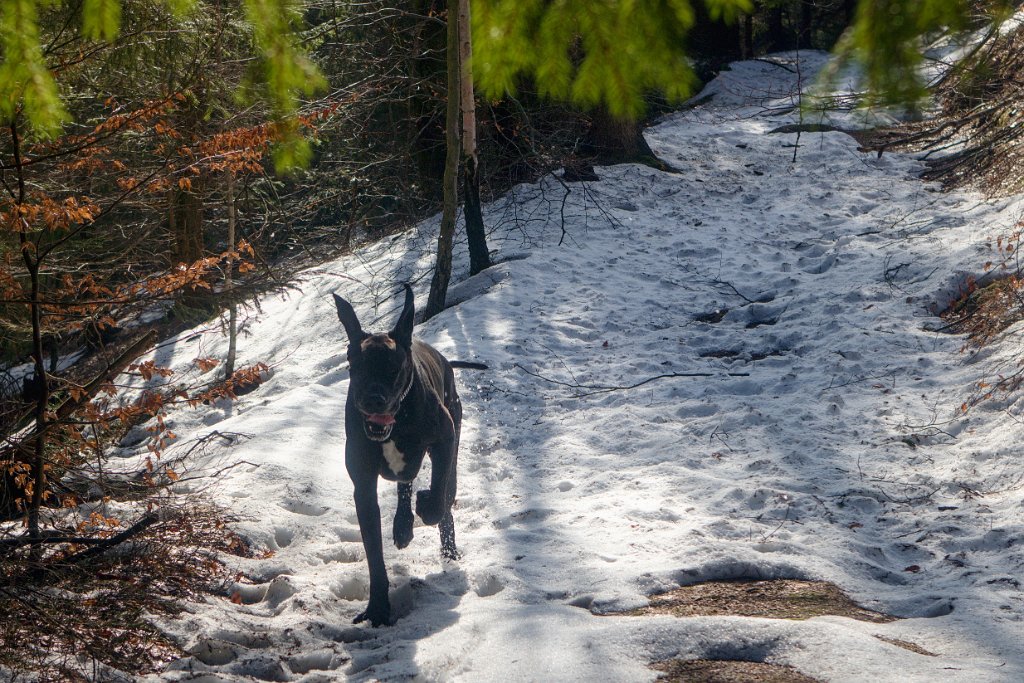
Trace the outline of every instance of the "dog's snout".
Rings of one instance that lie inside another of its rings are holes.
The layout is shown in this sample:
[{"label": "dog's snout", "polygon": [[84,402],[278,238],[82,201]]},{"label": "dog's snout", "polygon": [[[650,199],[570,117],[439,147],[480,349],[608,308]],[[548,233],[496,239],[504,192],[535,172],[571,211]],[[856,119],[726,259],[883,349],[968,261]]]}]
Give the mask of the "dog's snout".
[{"label": "dog's snout", "polygon": [[375,413],[384,412],[386,409],[388,404],[386,394],[379,392],[370,392],[365,395],[363,402],[364,411]]}]

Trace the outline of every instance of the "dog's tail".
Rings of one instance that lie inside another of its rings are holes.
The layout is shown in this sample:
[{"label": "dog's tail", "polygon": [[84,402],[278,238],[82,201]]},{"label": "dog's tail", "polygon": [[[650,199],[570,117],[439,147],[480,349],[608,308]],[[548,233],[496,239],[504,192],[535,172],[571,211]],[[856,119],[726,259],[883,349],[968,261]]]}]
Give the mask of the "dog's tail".
[{"label": "dog's tail", "polygon": [[485,364],[463,361],[454,360],[449,363],[454,368],[458,368],[482,370],[488,370],[489,366]]}]

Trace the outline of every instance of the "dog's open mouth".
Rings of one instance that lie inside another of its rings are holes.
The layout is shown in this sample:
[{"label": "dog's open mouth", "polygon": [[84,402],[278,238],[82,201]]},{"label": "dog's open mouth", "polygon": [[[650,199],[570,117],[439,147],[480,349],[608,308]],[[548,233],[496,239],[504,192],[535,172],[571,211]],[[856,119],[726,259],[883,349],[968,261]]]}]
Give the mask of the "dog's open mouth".
[{"label": "dog's open mouth", "polygon": [[364,414],[364,429],[368,438],[375,441],[384,441],[389,437],[395,422],[395,418],[393,414],[381,414]]}]

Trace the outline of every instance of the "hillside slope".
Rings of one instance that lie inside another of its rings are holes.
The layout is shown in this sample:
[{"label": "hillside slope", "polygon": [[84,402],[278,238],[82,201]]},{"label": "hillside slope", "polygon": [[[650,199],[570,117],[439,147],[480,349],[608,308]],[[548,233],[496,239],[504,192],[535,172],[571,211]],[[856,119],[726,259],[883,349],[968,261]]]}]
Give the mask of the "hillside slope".
[{"label": "hillside slope", "polygon": [[[389,329],[398,311],[397,283],[410,281],[424,304],[437,221],[304,274],[295,293],[266,300],[239,347],[244,361],[271,363],[273,378],[238,402],[171,415],[180,450],[215,430],[230,437],[192,465],[197,472],[227,469],[209,489],[261,557],[229,560],[246,578],[164,627],[195,655],[175,662],[159,680],[285,680],[652,681],[650,662],[671,657],[714,657],[785,663],[819,680],[1011,681],[1024,679],[1024,604],[1018,582],[1024,568],[1024,481],[1020,472],[1021,406],[1015,397],[960,411],[978,381],[1016,368],[1012,339],[972,354],[960,354],[963,338],[936,332],[934,313],[989,256],[986,242],[1009,230],[1021,212],[1018,198],[989,203],[969,194],[944,194],[917,178],[922,164],[905,155],[863,155],[845,133],[770,133],[798,120],[793,105],[797,76],[788,56],[777,56],[780,66],[761,61],[738,64],[709,87],[719,94],[706,105],[667,118],[647,132],[650,144],[679,174],[630,165],[597,169],[601,181],[564,186],[552,178],[517,189],[485,210],[499,265],[471,279],[457,259],[451,309],[417,328],[418,335],[452,358],[487,362],[490,371],[458,370],[465,411],[456,522],[462,560],[442,564],[435,529],[419,526],[408,550],[385,547],[398,623],[389,629],[350,625],[367,598],[368,581],[344,458],[345,338],[330,298],[335,291],[354,302],[367,329]],[[834,581],[862,605],[905,618],[883,625],[827,616],[799,622],[739,617],[597,616],[643,603],[654,592],[710,578],[814,578]],[[159,361],[180,367],[198,355],[222,356],[225,342],[209,333],[183,335],[159,352]],[[384,520],[395,511],[394,488],[380,485]],[[908,651],[876,636],[916,643],[938,657]],[[823,57],[811,54],[804,77]]]}]

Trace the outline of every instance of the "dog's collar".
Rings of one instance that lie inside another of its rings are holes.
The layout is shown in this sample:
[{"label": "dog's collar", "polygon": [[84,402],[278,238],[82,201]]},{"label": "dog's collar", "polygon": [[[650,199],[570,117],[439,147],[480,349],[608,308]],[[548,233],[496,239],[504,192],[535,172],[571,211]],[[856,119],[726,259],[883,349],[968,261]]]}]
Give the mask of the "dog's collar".
[{"label": "dog's collar", "polygon": [[403,391],[399,399],[399,406],[404,401],[411,391],[414,383],[415,383],[415,372],[411,372],[409,382],[407,386]]}]

